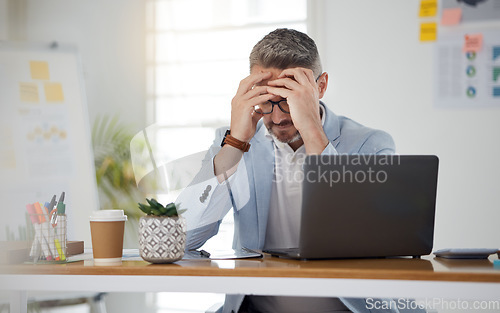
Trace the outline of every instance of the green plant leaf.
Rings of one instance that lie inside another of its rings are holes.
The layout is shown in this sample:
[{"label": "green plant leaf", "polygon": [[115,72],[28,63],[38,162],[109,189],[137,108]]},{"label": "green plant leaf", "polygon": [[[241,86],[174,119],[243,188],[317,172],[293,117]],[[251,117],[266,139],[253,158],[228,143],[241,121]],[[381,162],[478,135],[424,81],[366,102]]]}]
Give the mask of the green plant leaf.
[{"label": "green plant leaf", "polygon": [[166,211],[165,215],[171,217],[177,216],[177,211],[175,207],[169,207],[171,208],[167,208],[167,213]]},{"label": "green plant leaf", "polygon": [[142,211],[147,214],[151,214],[151,207],[140,203],[138,203],[138,205],[141,211]]},{"label": "green plant leaf", "polygon": [[173,208],[176,209],[176,205],[174,203],[170,203],[166,205],[166,208],[169,209]]},{"label": "green plant leaf", "polygon": [[159,203],[156,199],[152,198],[151,201],[153,203],[152,207],[153,206],[158,209],[164,208],[163,207],[163,205]]},{"label": "green plant leaf", "polygon": [[179,216],[179,214],[184,213],[187,209],[179,210],[176,208],[179,206],[174,203],[170,203],[164,206],[155,199],[153,198],[150,199],[146,198],[146,200],[149,205],[138,203],[140,209],[149,215],[175,217]]},{"label": "green plant leaf", "polygon": [[159,210],[155,209],[154,210],[152,207],[151,212],[153,215],[161,216],[162,214]]}]

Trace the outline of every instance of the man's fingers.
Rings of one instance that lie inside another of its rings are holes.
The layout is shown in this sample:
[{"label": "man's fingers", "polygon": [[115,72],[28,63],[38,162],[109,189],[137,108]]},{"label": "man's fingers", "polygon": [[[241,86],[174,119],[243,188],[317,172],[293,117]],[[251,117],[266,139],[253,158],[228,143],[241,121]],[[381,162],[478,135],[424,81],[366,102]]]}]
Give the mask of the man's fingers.
[{"label": "man's fingers", "polygon": [[292,91],[288,89],[275,87],[269,87],[271,86],[267,87],[267,92],[270,94],[279,96],[286,99],[291,95]]},{"label": "man's fingers", "polygon": [[263,104],[271,99],[276,96],[274,94],[266,93],[261,95],[260,95],[246,100],[242,102],[241,101],[240,107],[245,109],[252,109],[257,105]]},{"label": "man's fingers", "polygon": [[268,82],[268,85],[273,86],[278,86],[285,87],[292,90],[300,88],[301,86],[298,82],[290,78],[282,78],[280,79],[279,79],[271,81]]},{"label": "man's fingers", "polygon": [[262,73],[255,73],[248,76],[242,80],[240,82],[236,95],[243,95],[254,87],[254,85],[266,79],[271,77],[271,73],[269,72],[264,72]]},{"label": "man's fingers", "polygon": [[252,114],[252,120],[254,125],[256,125],[259,120],[263,117],[263,114],[259,113],[255,111],[253,111]]},{"label": "man's fingers", "polygon": [[267,94],[267,86],[257,86],[255,87],[242,96],[242,99],[250,99],[260,95]]},{"label": "man's fingers", "polygon": [[268,101],[274,97],[276,96],[273,94],[267,93],[253,98],[248,101],[247,104],[250,107],[254,107],[257,105],[262,104]]},{"label": "man's fingers", "polygon": [[314,85],[316,82],[316,77],[315,79],[313,71],[307,68],[306,68],[302,70],[304,71],[303,72],[305,76],[306,76],[310,83]]},{"label": "man's fingers", "polygon": [[[304,85],[312,82],[310,80],[305,73],[310,72],[312,76],[312,70],[303,68],[290,68],[283,70],[283,71],[278,78],[289,77],[291,77],[295,79],[299,84]],[[314,78],[313,81],[314,83]]]}]

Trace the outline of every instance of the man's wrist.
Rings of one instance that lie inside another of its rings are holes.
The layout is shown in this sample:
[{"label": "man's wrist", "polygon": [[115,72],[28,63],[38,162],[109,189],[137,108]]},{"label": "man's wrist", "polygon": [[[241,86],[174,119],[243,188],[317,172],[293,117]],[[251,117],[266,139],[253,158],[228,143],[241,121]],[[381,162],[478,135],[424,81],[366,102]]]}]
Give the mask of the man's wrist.
[{"label": "man's wrist", "polygon": [[316,154],[321,154],[327,146],[328,146],[329,142],[328,138],[324,132],[325,131],[321,128],[320,130],[312,131],[308,132],[306,136],[302,136],[306,150],[307,155]]},{"label": "man's wrist", "polygon": [[227,130],[223,139],[221,143],[221,147],[222,147],[226,144],[227,144],[244,152],[248,152],[251,145],[248,143],[244,141],[242,141],[234,137],[230,134],[230,130]]},{"label": "man's wrist", "polygon": [[247,140],[245,136],[240,133],[239,134],[236,130],[228,129],[230,130],[226,130],[225,137],[229,134],[234,138],[242,142],[247,142],[250,140]]}]

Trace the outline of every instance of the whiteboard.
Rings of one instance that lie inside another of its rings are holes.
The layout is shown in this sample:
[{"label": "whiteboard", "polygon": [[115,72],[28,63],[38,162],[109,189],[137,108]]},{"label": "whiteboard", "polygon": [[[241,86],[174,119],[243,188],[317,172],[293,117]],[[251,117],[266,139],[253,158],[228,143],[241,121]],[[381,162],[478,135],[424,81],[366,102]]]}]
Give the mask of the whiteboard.
[{"label": "whiteboard", "polygon": [[0,41],[0,195],[2,215],[0,219],[0,240],[13,239],[22,239],[23,226],[26,226],[26,204],[37,202],[47,203],[56,194],[58,199],[61,193],[65,192],[66,213],[68,217],[68,240],[84,240],[86,248],[91,246],[88,217],[91,211],[98,209],[98,198],[90,136],[90,131],[84,85],[80,59],[76,48],[72,46],[42,43],[17,43]]}]

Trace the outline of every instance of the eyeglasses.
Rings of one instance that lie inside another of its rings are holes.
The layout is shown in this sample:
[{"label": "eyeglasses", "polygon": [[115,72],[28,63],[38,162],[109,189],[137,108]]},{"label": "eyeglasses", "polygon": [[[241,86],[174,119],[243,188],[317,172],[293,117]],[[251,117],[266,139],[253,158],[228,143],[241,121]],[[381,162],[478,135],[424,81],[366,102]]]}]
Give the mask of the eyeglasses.
[{"label": "eyeglasses", "polygon": [[270,100],[262,104],[258,105],[254,107],[255,112],[262,114],[271,114],[273,111],[275,105],[278,106],[283,113],[290,114],[289,107],[287,100],[283,100],[276,102]]},{"label": "eyeglasses", "polygon": [[[262,104],[258,105],[257,104],[254,108],[255,112],[262,114],[271,114],[273,111],[275,105],[279,107],[281,111],[287,114],[290,114],[289,107],[289,106],[286,99],[277,102],[273,101],[270,100]],[[323,73],[322,73],[316,78],[316,82],[317,82]]]}]

